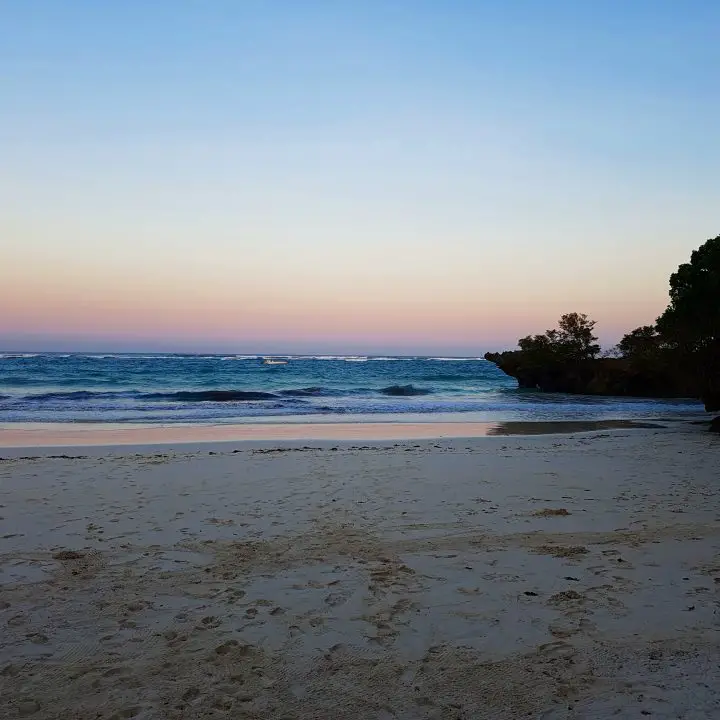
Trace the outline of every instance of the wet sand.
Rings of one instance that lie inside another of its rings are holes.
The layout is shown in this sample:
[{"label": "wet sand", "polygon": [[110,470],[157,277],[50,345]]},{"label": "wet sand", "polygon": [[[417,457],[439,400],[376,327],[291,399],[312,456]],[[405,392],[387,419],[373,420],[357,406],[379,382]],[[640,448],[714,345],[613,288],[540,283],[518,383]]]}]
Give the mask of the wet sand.
[{"label": "wet sand", "polygon": [[202,718],[403,718],[717,718],[720,699],[720,439],[690,424],[667,428],[596,430],[582,434],[381,441],[291,441],[71,448],[63,450],[4,449],[0,455],[0,717],[101,719]]},{"label": "wet sand", "polygon": [[415,422],[277,423],[159,425],[68,423],[12,423],[0,424],[0,447],[43,447],[162,444],[210,442],[294,440],[379,440],[477,437],[518,434],[523,435],[582,432],[605,429],[658,427],[658,423],[647,423],[624,420],[540,422]]}]

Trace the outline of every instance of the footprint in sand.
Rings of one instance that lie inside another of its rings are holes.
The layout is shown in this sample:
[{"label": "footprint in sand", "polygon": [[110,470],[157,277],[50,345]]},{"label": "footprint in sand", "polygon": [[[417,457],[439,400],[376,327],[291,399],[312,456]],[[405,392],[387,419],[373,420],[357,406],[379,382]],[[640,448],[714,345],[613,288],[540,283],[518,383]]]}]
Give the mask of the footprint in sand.
[{"label": "footprint in sand", "polygon": [[332,607],[338,606],[344,604],[348,601],[349,597],[342,593],[331,593],[325,597],[324,602],[328,605]]},{"label": "footprint in sand", "polygon": [[31,633],[26,636],[28,640],[34,644],[46,644],[49,642],[49,638],[45,635],[41,633]]},{"label": "footprint in sand", "polygon": [[207,616],[202,618],[201,624],[196,627],[199,629],[213,629],[218,627],[223,623],[220,619],[214,616]]},{"label": "footprint in sand", "polygon": [[551,661],[557,659],[569,659],[573,657],[578,653],[575,647],[568,643],[567,643],[560,640],[538,646],[536,650],[537,655],[543,659],[549,660]]},{"label": "footprint in sand", "polygon": [[184,702],[188,702],[193,700],[200,696],[201,692],[199,688],[195,687],[190,687],[181,695],[181,698]]},{"label": "footprint in sand", "polygon": [[119,711],[110,716],[109,716],[108,720],[128,720],[137,717],[141,713],[144,708],[140,706],[134,706],[132,707],[126,708]]},{"label": "footprint in sand", "polygon": [[92,577],[105,567],[106,562],[102,554],[98,550],[93,550],[82,552],[71,550],[63,550],[52,555],[53,559],[60,562],[64,572],[72,576],[84,579]]},{"label": "footprint in sand", "polygon": [[21,717],[28,717],[33,715],[40,710],[40,704],[36,700],[31,698],[32,699],[24,699],[19,702],[17,706],[18,715]]},{"label": "footprint in sand", "polygon": [[582,601],[585,597],[576,591],[572,590],[568,590],[566,591],[558,592],[550,597],[547,602],[551,605],[561,605],[576,601]]},{"label": "footprint in sand", "polygon": [[224,655],[228,654],[241,645],[237,640],[228,640],[215,648],[214,652],[218,655]]}]

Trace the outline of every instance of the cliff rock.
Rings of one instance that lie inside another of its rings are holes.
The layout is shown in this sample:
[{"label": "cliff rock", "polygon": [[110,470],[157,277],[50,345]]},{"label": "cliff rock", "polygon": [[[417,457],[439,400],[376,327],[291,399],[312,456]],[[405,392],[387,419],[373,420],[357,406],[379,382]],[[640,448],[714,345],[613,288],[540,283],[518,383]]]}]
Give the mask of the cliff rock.
[{"label": "cliff rock", "polygon": [[485,358],[496,365],[509,376],[516,378],[520,388],[537,389],[546,392],[560,392],[572,394],[647,397],[699,397],[700,393],[692,379],[667,367],[639,366],[625,359],[609,358],[576,361],[539,363],[522,351],[508,351],[500,353],[486,353]]}]

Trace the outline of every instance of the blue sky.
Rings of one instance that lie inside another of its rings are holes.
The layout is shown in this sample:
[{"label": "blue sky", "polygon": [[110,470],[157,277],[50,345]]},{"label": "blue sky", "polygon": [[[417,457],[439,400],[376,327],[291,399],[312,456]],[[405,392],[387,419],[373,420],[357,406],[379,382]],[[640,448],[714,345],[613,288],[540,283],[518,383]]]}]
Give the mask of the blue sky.
[{"label": "blue sky", "polygon": [[607,342],[658,315],[666,301],[668,274],[719,227],[720,2],[272,2],[99,2],[54,0],[4,3],[0,39],[3,167],[0,171],[1,347],[154,350],[474,352],[510,344],[517,336],[545,329],[564,311],[590,312]]}]

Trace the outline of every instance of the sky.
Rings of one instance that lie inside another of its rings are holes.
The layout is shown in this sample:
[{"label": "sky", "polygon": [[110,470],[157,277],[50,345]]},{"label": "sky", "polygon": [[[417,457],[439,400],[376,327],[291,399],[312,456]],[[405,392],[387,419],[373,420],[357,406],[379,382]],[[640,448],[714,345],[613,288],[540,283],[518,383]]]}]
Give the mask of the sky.
[{"label": "sky", "polygon": [[550,328],[563,312],[587,312],[607,345],[635,326],[652,322],[667,304],[668,277],[703,241],[720,233],[720,4],[714,0],[507,0],[236,0],[190,1],[3,0],[0,11],[0,350],[442,353],[463,355],[514,346],[518,337]]}]

